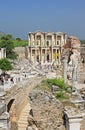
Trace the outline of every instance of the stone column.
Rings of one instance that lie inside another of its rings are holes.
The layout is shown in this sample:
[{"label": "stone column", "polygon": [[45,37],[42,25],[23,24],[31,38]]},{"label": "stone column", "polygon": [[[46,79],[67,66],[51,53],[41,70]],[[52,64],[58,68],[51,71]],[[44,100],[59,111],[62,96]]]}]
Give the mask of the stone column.
[{"label": "stone column", "polygon": [[51,50],[49,48],[49,58],[50,64],[52,62],[51,55]]},{"label": "stone column", "polygon": [[73,67],[72,76],[72,78],[73,87],[76,87],[78,78],[77,77],[78,75],[77,73],[78,69],[77,71],[78,67],[78,61],[76,59],[72,61],[73,65],[72,63]]},{"label": "stone column", "polygon": [[67,80],[67,60],[65,58],[64,63],[64,81],[66,84]]},{"label": "stone column", "polygon": [[69,118],[69,130],[80,130],[80,123],[82,119],[82,117],[71,117],[73,118]]},{"label": "stone column", "polygon": [[4,52],[2,47],[1,50],[1,58],[4,58],[3,52]]},{"label": "stone column", "polygon": [[65,33],[64,40],[64,45],[66,43],[67,39],[67,35]]},{"label": "stone column", "polygon": [[55,57],[56,65],[58,65],[59,59],[57,57],[57,50],[56,48]]},{"label": "stone column", "polygon": [[34,61],[35,64],[37,61],[37,57],[36,59],[37,55],[37,50],[35,49]]},{"label": "stone column", "polygon": [[33,34],[31,34],[31,46],[33,46]]},{"label": "stone column", "polygon": [[65,111],[64,121],[65,119],[64,123],[65,121],[66,130],[80,130],[81,120],[82,122],[83,117],[80,115],[73,115],[75,116],[70,115],[66,112]]},{"label": "stone column", "polygon": [[64,41],[63,34],[61,36],[61,46],[65,45],[64,44]]},{"label": "stone column", "polygon": [[52,33],[52,37],[51,46],[55,46],[53,45],[54,43],[54,35]]},{"label": "stone column", "polygon": [[55,41],[54,45],[56,45],[57,38],[57,34],[55,37],[54,43]]},{"label": "stone column", "polygon": [[47,49],[45,49],[45,62],[47,62]]},{"label": "stone column", "polygon": [[59,65],[61,62],[60,57],[61,57],[60,53],[61,53],[59,48]]},{"label": "stone column", "polygon": [[42,64],[42,46],[40,49],[40,61]]},{"label": "stone column", "polygon": [[32,61],[32,48],[30,48],[30,61]]},{"label": "stone column", "polygon": [[53,64],[53,46],[51,46],[51,61]]},{"label": "stone column", "polygon": [[31,36],[29,34],[28,40],[28,44],[30,47],[31,41]]},{"label": "stone column", "polygon": [[44,35],[42,33],[41,38],[41,47],[44,46]]},{"label": "stone column", "polygon": [[4,55],[6,59],[6,48],[5,50],[5,54]]},{"label": "stone column", "polygon": [[46,46],[47,36],[45,33],[45,37],[44,42],[45,42],[44,46]]}]

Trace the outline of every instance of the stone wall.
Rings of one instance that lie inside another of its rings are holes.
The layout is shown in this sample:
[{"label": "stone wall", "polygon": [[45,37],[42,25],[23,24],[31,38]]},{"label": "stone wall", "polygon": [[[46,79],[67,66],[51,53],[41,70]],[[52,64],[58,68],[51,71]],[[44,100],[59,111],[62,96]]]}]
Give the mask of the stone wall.
[{"label": "stone wall", "polygon": [[28,48],[26,47],[16,47],[14,51],[18,54],[18,58],[20,59],[24,58],[28,58]]},{"label": "stone wall", "polygon": [[85,130],[85,116],[84,116],[82,121],[81,122],[81,129],[79,130]]}]

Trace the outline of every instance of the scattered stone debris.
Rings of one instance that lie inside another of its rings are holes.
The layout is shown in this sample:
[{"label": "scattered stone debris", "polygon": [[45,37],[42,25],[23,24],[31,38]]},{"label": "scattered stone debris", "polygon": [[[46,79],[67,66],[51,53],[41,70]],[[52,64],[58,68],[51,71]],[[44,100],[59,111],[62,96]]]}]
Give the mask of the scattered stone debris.
[{"label": "scattered stone debris", "polygon": [[[65,130],[63,123],[63,116],[62,111],[63,113],[63,107],[59,100],[56,99],[54,95],[51,95],[53,94],[49,92],[45,90],[45,91],[40,90],[36,89],[32,91],[29,96],[30,98],[31,107],[33,112],[33,117],[31,116],[32,117],[30,122],[29,119],[31,118],[28,118],[28,126],[30,125],[32,129],[29,130],[35,130],[37,129],[33,129],[32,123],[33,125],[35,124],[38,129],[39,130]],[[30,124],[31,122],[31,126]]]}]

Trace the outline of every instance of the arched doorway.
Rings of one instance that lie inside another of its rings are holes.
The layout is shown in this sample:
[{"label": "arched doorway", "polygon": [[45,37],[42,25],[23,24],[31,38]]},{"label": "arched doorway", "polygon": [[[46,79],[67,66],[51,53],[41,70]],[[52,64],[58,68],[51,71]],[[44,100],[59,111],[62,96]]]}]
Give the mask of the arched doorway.
[{"label": "arched doorway", "polygon": [[17,126],[16,115],[16,111],[15,107],[16,109],[15,104],[15,99],[11,99],[8,104],[7,107],[7,111],[9,114],[9,120],[10,130],[15,130],[16,129],[17,130]]},{"label": "arched doorway", "polygon": [[47,62],[49,62],[49,54],[47,54]]},{"label": "arched doorway", "polygon": [[37,62],[39,62],[39,55],[37,55]]},{"label": "arched doorway", "polygon": [[7,112],[9,113],[13,104],[15,100],[16,99],[11,99],[8,104],[7,107]]}]

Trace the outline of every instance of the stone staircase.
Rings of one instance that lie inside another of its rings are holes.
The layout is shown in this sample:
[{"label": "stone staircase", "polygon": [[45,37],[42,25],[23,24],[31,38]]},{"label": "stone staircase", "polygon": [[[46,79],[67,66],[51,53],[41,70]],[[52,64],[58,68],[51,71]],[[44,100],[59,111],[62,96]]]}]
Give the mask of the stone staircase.
[{"label": "stone staircase", "polygon": [[26,130],[28,123],[27,118],[28,120],[28,118],[30,107],[29,102],[23,109],[19,118],[18,123],[18,130]]}]

